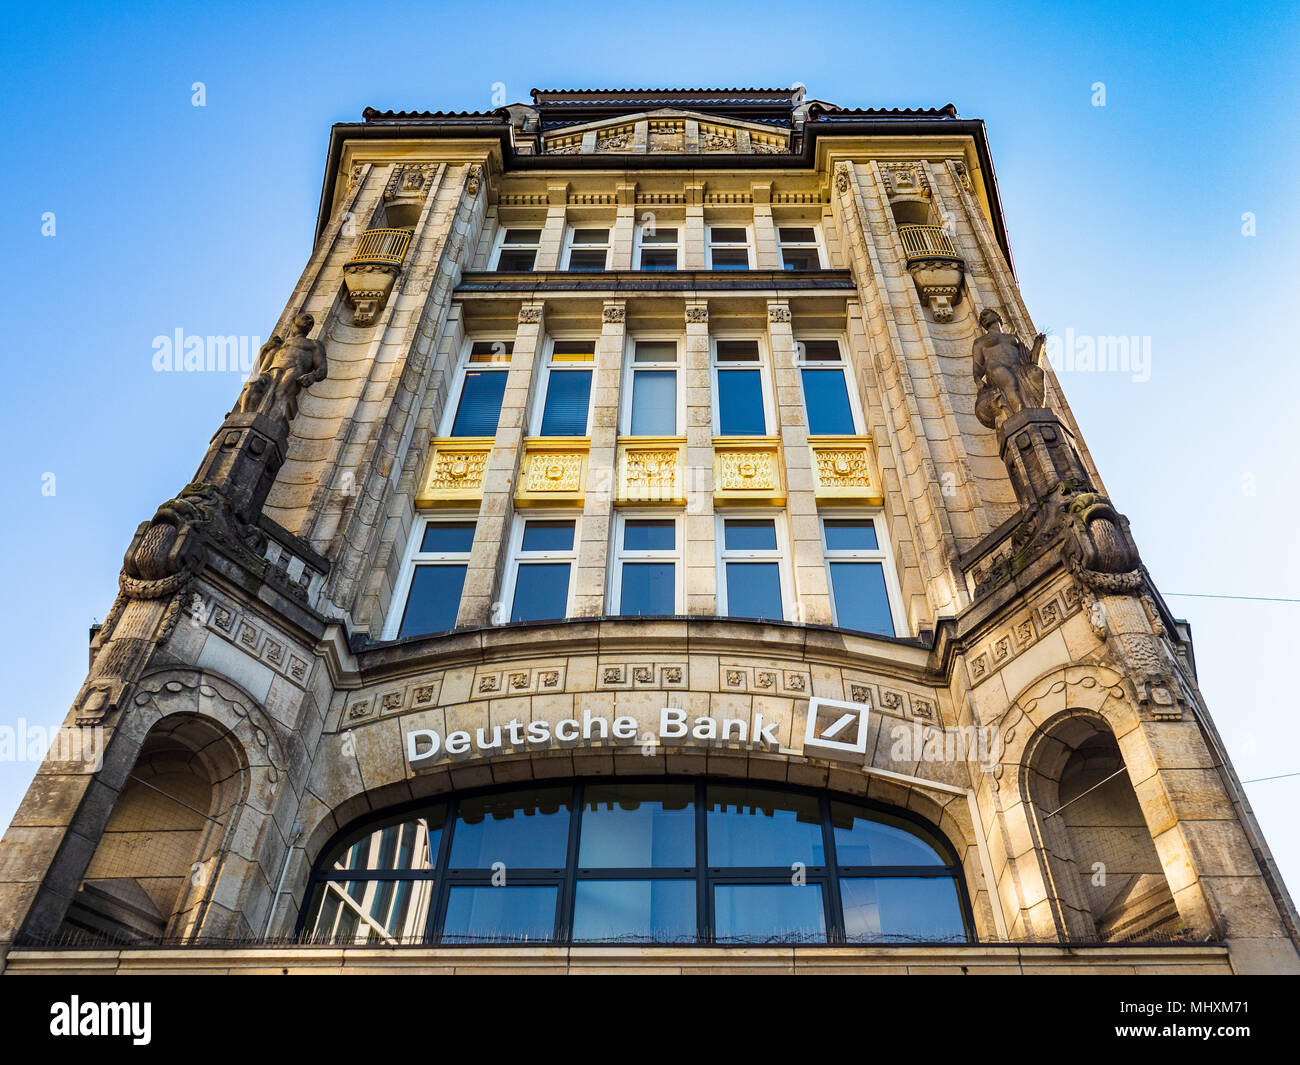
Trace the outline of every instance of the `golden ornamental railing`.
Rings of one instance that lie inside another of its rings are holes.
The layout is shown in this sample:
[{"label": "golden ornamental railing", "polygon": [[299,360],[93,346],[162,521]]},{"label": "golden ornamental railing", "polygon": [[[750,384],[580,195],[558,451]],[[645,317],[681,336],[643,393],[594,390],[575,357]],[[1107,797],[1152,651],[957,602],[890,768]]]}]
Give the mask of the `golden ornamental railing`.
[{"label": "golden ornamental railing", "polygon": [[350,263],[362,262],[401,265],[410,243],[412,231],[408,229],[383,228],[367,230],[363,233],[353,253]]},{"label": "golden ornamental railing", "polygon": [[908,259],[935,256],[942,256],[954,258],[961,258],[942,227],[926,225],[903,225],[898,227],[900,236]]}]

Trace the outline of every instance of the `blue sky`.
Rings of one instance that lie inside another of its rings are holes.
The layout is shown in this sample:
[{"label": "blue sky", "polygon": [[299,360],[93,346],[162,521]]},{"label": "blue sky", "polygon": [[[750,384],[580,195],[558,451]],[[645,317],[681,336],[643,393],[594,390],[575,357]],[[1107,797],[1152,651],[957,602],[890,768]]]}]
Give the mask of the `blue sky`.
[{"label": "blue sky", "polygon": [[[1300,598],[1300,563],[1295,556],[1297,376],[1292,310],[1297,301],[1297,18],[1285,7],[1183,4],[768,4],[741,4],[383,4],[67,5],[10,7],[0,51],[0,96],[6,120],[0,217],[10,281],[4,287],[4,494],[7,609],[0,613],[0,657],[7,700],[0,723],[52,726],[62,719],[86,671],[87,626],[109,609],[123,552],[137,523],[186,483],[239,386],[236,375],[154,373],[152,338],[173,333],[266,336],[308,259],[330,124],[359,119],[362,108],[488,110],[495,82],[515,101],[534,87],[806,85],[811,96],[847,106],[955,106],[987,122],[1019,279],[1038,328],[1054,336],[1150,337],[1150,373],[1066,371],[1061,380],[1116,505],[1129,516],[1146,562],[1164,592]],[[1300,721],[1286,679],[1300,604],[1168,597],[1176,613],[1192,621],[1203,690],[1240,775],[1246,780],[1300,771]],[[1300,776],[1248,785],[1248,793],[1291,888],[1300,887]],[[0,824],[7,824],[37,765],[0,761]],[[205,83],[206,106],[191,106],[192,83]],[[42,236],[43,213],[55,213],[55,236]]]}]

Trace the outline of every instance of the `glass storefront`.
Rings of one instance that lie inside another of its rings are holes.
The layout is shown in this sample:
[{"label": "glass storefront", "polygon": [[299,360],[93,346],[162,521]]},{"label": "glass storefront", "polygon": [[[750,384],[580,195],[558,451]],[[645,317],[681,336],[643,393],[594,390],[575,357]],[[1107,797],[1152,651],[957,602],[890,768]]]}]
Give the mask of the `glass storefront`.
[{"label": "glass storefront", "polygon": [[909,815],[830,793],[741,783],[663,780],[577,782],[466,794],[381,816],[336,838],[316,867],[300,932],[314,941],[343,944],[626,943],[682,944],[967,942],[971,927],[960,869],[950,847],[935,831]]}]

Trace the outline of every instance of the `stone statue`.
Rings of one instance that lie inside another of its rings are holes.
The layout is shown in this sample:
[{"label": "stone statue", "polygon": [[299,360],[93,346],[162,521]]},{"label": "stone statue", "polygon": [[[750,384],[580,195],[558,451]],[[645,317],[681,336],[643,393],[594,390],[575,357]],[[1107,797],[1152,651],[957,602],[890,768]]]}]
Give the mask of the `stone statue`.
[{"label": "stone statue", "polygon": [[1015,334],[1002,332],[1000,314],[987,307],[977,319],[986,332],[973,340],[972,349],[974,379],[980,389],[976,404],[976,414],[982,424],[996,429],[1009,417],[1027,408],[1037,408],[1043,406],[1045,390],[1043,371],[1037,362],[1045,340],[1043,333],[1037,335],[1032,349],[1028,349]]},{"label": "stone statue", "polygon": [[256,375],[250,378],[234,409],[235,413],[260,413],[286,425],[297,415],[299,394],[312,384],[326,378],[328,371],[328,362],[324,344],[307,336],[314,325],[314,317],[303,312],[294,318],[289,338],[284,341],[274,335],[259,351]]}]

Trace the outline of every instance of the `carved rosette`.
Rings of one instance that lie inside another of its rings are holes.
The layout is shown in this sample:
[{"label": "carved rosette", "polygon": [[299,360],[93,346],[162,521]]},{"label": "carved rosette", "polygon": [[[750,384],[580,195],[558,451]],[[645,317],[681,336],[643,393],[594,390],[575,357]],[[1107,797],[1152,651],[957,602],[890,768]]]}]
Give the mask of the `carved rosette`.
[{"label": "carved rosette", "polygon": [[878,505],[883,502],[883,496],[873,474],[872,440],[865,436],[836,437],[828,436],[809,437],[809,445],[812,451],[815,493],[819,502],[871,505]]},{"label": "carved rosette", "polygon": [[714,503],[753,503],[783,505],[785,501],[785,486],[778,438],[714,437]]},{"label": "carved rosette", "polygon": [[589,448],[589,440],[585,438],[530,438],[525,441],[515,500],[517,506],[532,506],[556,503],[581,504],[584,496]]}]

